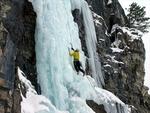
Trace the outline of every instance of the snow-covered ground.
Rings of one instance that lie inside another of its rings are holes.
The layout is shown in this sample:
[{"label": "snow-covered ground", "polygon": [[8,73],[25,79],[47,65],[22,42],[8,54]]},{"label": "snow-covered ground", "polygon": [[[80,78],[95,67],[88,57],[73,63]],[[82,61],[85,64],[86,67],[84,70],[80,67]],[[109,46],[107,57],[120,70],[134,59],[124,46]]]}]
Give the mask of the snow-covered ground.
[{"label": "snow-covered ground", "polygon": [[[145,45],[146,53],[145,69],[145,73],[146,71],[145,76],[145,83],[144,84],[149,87],[150,90],[150,70],[149,72],[150,66],[150,33],[149,31],[149,33],[145,34],[142,39],[143,39],[144,45]],[[134,2],[137,2],[139,5],[147,7],[146,8],[146,14],[149,18],[150,16],[150,10],[149,3],[150,5],[150,0],[135,0],[137,1],[133,0],[129,0],[123,1],[125,0],[119,0],[119,1],[124,9],[127,8],[129,8],[129,5]],[[150,95],[150,91],[149,89],[149,93]],[[125,11],[126,13],[126,10]],[[150,28],[149,30],[150,31]]]},{"label": "snow-covered ground", "polygon": [[[64,110],[59,110],[57,107],[52,104],[51,100],[42,95],[38,95],[35,90],[30,81],[28,80],[24,77],[24,73],[18,67],[18,75],[22,85],[24,85],[26,89],[26,95],[22,96],[21,109],[21,113],[95,113],[92,109],[87,106],[85,99],[92,100],[93,100],[98,104],[103,104],[107,113],[111,113],[113,110],[113,113],[130,113],[130,108],[128,108],[128,105],[126,105],[118,98],[113,94],[110,92],[100,88],[96,87],[96,84],[94,79],[89,76],[81,77],[78,78],[78,82],[77,80],[76,83],[72,83],[72,89],[70,89],[70,95],[69,106],[68,110],[62,111]],[[78,96],[76,95],[80,95],[80,97]]]}]

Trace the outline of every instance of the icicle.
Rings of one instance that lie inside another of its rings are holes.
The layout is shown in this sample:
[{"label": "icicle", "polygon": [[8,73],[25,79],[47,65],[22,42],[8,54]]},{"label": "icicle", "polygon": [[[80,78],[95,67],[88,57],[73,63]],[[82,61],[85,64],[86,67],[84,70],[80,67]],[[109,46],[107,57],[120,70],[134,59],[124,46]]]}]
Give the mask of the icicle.
[{"label": "icicle", "polygon": [[90,67],[92,68],[92,75],[96,81],[99,86],[100,86],[104,85],[104,81],[101,70],[101,65],[98,55],[96,51],[97,49],[96,45],[97,41],[95,30],[95,27],[94,26],[92,14],[90,10],[86,1],[84,1],[82,5],[82,11],[84,22],[85,29],[86,35],[86,42],[88,50],[89,56]]},{"label": "icicle", "polygon": [[81,11],[81,8],[82,6],[81,7],[83,0],[70,0],[71,2],[71,10],[78,9]]}]

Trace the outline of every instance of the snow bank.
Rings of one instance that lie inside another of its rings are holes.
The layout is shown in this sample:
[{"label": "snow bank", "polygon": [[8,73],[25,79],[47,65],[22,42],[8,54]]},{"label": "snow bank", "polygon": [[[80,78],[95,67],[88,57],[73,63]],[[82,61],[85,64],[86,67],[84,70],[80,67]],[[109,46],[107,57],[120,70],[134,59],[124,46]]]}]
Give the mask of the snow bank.
[{"label": "snow bank", "polygon": [[[129,110],[127,105],[126,105],[112,93],[105,90],[97,87],[95,82],[94,79],[89,76],[81,78],[82,77],[76,77],[78,78],[76,82],[75,80],[75,83],[70,84],[70,97],[68,100],[69,105],[68,107],[68,111],[61,111],[56,108],[51,102],[51,101],[44,96],[42,95],[37,95],[37,94],[30,82],[30,81],[25,78],[23,73],[18,67],[18,74],[19,78],[21,81],[25,86],[27,90],[26,97],[22,96],[21,109],[22,113],[94,113],[94,111],[90,108],[88,107],[86,103],[86,99],[90,100],[94,100],[98,105],[103,104],[107,113],[108,113],[111,111],[113,111],[113,113],[118,113],[117,110],[118,108],[114,106],[119,105],[125,107],[123,108],[121,113],[129,113],[130,109]],[[124,112],[126,110],[129,112]],[[31,90],[28,90],[29,89]]]},{"label": "snow bank", "polygon": [[143,34],[142,32],[138,30],[133,28],[123,27],[122,27],[117,24],[113,25],[111,32],[112,33],[113,33],[117,30],[115,29],[119,29],[123,31],[123,33],[127,33],[130,37],[131,38],[130,41],[134,41],[136,39],[137,40],[141,40],[141,38]]},{"label": "snow bank", "polygon": [[39,95],[38,95],[31,83],[31,82],[24,77],[24,73],[19,69],[21,68],[18,68],[18,75],[20,80],[23,85],[24,83],[26,90],[26,94],[25,98],[22,94],[21,97],[22,95],[21,109],[21,113],[67,113],[69,112],[60,111],[56,109],[54,105],[52,105],[52,104],[49,99],[48,100],[45,96]]},{"label": "snow bank", "polygon": [[123,32],[128,34],[130,37],[130,41],[139,40],[141,40],[141,38],[143,34],[143,33],[136,29],[132,28],[130,29],[126,27],[122,27]]}]

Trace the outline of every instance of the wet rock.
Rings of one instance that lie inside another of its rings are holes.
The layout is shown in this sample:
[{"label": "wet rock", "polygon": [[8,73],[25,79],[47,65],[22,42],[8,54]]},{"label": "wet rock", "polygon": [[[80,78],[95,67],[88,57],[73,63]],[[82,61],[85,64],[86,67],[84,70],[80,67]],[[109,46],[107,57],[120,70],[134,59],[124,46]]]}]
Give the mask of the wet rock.
[{"label": "wet rock", "polygon": [[88,106],[92,108],[94,112],[95,110],[95,113],[106,113],[105,109],[104,111],[104,106],[103,105],[99,105],[93,101],[91,100],[87,100],[86,102]]}]

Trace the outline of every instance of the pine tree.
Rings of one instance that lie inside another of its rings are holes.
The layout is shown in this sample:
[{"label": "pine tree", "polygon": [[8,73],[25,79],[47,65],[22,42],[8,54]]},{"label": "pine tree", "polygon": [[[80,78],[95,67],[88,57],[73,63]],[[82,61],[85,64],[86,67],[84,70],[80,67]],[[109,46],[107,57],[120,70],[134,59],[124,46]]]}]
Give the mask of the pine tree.
[{"label": "pine tree", "polygon": [[150,18],[149,17],[145,17],[146,14],[145,7],[143,7],[139,6],[136,2],[134,2],[129,6],[128,10],[128,14],[127,15],[129,22],[129,27],[138,29],[139,30],[144,33],[147,32],[148,32],[148,28],[150,27],[150,20],[149,22]]}]

